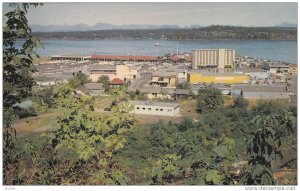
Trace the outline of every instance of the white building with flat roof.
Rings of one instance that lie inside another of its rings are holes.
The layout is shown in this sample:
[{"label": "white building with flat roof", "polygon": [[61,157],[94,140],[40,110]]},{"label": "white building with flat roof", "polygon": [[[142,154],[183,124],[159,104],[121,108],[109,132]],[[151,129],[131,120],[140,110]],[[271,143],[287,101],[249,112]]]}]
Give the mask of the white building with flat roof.
[{"label": "white building with flat roof", "polygon": [[196,50],[192,50],[192,69],[203,69],[210,68],[217,69],[217,71],[227,71],[224,69],[229,68],[234,68],[235,53],[235,49],[198,49]]},{"label": "white building with flat roof", "polygon": [[179,105],[178,103],[164,102],[160,102],[142,101],[129,101],[129,102],[133,107],[132,111],[129,113],[139,114],[150,115],[173,116],[175,116],[179,115]]}]

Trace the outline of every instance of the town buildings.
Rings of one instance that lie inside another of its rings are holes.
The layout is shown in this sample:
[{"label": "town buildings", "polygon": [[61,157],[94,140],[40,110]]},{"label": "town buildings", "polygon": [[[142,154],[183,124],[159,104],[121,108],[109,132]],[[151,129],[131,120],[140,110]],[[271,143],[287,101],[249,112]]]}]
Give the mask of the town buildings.
[{"label": "town buildings", "polygon": [[193,50],[192,53],[192,69],[213,69],[213,71],[217,72],[221,72],[232,71],[228,68],[234,69],[235,54],[235,50],[231,49],[199,49],[197,50]]}]

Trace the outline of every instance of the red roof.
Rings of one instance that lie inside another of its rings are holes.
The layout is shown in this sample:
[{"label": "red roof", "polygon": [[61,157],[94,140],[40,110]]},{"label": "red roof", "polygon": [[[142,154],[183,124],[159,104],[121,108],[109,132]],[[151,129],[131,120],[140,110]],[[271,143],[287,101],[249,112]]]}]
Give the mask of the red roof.
[{"label": "red roof", "polygon": [[114,78],[111,82],[110,80],[110,84],[113,85],[122,85],[124,83],[123,80],[122,80],[118,78]]},{"label": "red roof", "polygon": [[140,56],[126,55],[128,56],[120,55],[92,55],[91,58],[92,59],[110,60],[117,60],[132,61],[130,60],[135,61],[157,61],[158,59],[158,57],[156,56]]}]

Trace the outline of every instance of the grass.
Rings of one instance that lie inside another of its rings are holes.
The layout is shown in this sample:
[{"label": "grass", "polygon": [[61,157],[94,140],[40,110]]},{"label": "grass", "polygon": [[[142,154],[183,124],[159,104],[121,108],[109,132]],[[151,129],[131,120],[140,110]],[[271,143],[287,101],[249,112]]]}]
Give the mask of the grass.
[{"label": "grass", "polygon": [[13,125],[13,126],[16,130],[17,134],[17,136],[22,136],[36,133],[44,131],[51,130],[56,121],[57,113],[49,113],[47,114],[46,114],[34,117],[30,117],[15,121],[15,122]]}]

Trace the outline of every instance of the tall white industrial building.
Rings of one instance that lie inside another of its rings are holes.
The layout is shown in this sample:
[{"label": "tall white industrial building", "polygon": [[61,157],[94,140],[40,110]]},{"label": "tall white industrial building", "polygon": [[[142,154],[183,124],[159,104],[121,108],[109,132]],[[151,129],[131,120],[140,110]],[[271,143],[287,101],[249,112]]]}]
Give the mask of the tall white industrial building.
[{"label": "tall white industrial building", "polygon": [[192,53],[192,69],[217,69],[215,70],[219,72],[223,71],[226,71],[226,69],[234,69],[235,51],[234,49],[199,49],[197,50],[193,50]]}]

